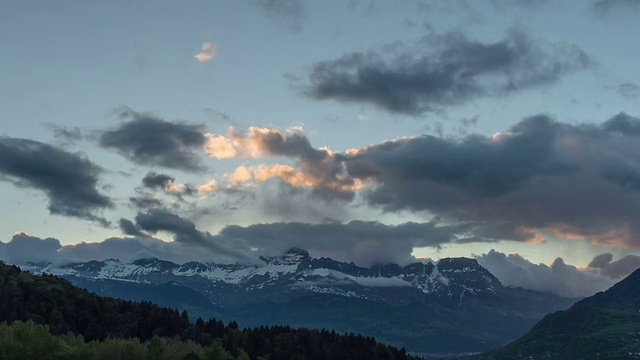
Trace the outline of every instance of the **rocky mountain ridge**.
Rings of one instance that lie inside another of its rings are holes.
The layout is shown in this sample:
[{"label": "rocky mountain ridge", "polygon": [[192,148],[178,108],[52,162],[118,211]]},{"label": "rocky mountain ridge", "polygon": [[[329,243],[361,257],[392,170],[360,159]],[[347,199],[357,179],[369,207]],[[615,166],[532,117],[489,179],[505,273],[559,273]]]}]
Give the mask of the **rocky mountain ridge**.
[{"label": "rocky mountain ridge", "polygon": [[141,259],[127,265],[117,260],[94,261],[66,265],[34,264],[24,267],[36,273],[47,273],[70,279],[97,280],[105,279],[144,284],[159,284],[174,282],[199,290],[215,304],[224,306],[231,302],[236,304],[239,296],[251,295],[252,299],[257,300],[277,296],[300,296],[306,294],[327,294],[393,303],[402,299],[390,295],[388,289],[413,299],[423,296],[446,299],[458,299],[465,296],[495,296],[505,289],[497,278],[479,265],[475,259],[459,258],[444,258],[436,264],[419,262],[403,266],[392,264],[365,268],[352,263],[341,262],[326,258],[313,258],[303,249],[291,249],[281,257],[260,257],[261,263],[248,265],[209,264],[190,262],[181,265],[157,259]]},{"label": "rocky mountain ridge", "polygon": [[94,261],[62,265],[46,264],[29,264],[22,268],[37,273],[48,273],[67,279],[75,285],[102,295],[134,300],[149,300],[162,305],[184,309],[195,316],[214,317],[227,321],[237,321],[241,326],[284,325],[359,333],[378,338],[387,343],[419,353],[447,353],[478,352],[500,347],[522,335],[534,324],[548,313],[568,308],[575,300],[523,289],[503,286],[499,280],[472,258],[444,258],[436,263],[418,262],[404,266],[394,264],[366,267],[327,258],[313,258],[304,250],[292,249],[282,256],[264,257],[254,264],[209,264],[194,262],[179,264],[157,259],[141,259],[128,264],[116,260]]}]

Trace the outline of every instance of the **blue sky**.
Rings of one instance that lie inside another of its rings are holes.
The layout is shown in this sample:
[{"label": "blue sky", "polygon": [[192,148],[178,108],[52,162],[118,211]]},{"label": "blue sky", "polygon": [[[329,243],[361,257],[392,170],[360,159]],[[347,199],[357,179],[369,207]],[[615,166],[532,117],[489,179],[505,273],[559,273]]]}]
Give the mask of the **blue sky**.
[{"label": "blue sky", "polygon": [[532,262],[550,264],[558,257],[585,270],[595,255],[610,253],[615,260],[638,253],[639,157],[640,75],[637,71],[640,3],[632,0],[536,1],[429,1],[425,0],[355,1],[249,0],[176,2],[170,1],[7,1],[0,6],[0,112],[4,159],[0,159],[0,240],[8,243],[20,231],[41,239],[52,237],[63,246],[112,238],[146,242],[157,238],[182,245],[182,254],[207,253],[211,260],[233,261],[294,246],[307,247],[313,256],[332,256],[365,264],[423,257],[470,256],[489,252],[517,253]]}]

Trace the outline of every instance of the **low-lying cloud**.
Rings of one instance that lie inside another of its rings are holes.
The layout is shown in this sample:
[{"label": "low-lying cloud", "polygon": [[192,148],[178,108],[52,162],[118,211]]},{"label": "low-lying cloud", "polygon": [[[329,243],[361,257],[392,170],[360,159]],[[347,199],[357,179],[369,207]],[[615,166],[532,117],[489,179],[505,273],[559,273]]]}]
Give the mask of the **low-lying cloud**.
[{"label": "low-lying cloud", "polygon": [[616,282],[608,277],[586,271],[582,271],[571,265],[566,264],[562,258],[557,258],[551,265],[541,264],[534,264],[517,254],[506,254],[492,250],[485,254],[475,256],[479,263],[493,274],[506,286],[512,286],[552,293],[563,297],[578,298],[590,296],[599,291],[604,291]]},{"label": "low-lying cloud", "polygon": [[[239,258],[220,253],[218,249],[206,244],[180,241],[166,242],[141,233],[136,236],[124,238],[111,238],[95,243],[83,243],[62,246],[57,239],[42,239],[21,233],[16,235],[7,243],[0,242],[0,260],[15,264],[42,263],[59,264],[97,260],[117,259],[127,263],[143,258],[155,258],[181,263],[192,261],[224,263],[237,262]],[[613,261],[610,254],[597,255],[588,267],[580,268],[565,263],[562,258],[558,258],[550,265],[532,263],[518,254],[506,254],[493,250],[485,254],[475,256],[479,263],[497,277],[504,285],[524,288],[572,298],[585,297],[606,289],[638,267],[638,256],[629,256]],[[446,234],[450,229],[429,230],[434,224],[406,224],[393,227],[375,223],[358,222],[339,225],[334,223],[329,229],[321,225],[315,226],[317,235],[310,239],[292,241],[285,238],[285,244],[307,244],[312,250],[311,255],[315,257],[332,255],[337,260],[353,259],[361,249],[364,256],[373,242],[394,238],[396,243],[411,242],[436,242],[444,240],[433,234],[440,231]],[[216,235],[210,235],[210,241],[218,241],[230,247],[230,241],[251,243],[258,250],[246,250],[240,262],[255,262],[259,255],[278,255],[279,245],[269,249],[275,235],[282,236],[286,234],[283,230],[295,229],[299,224],[266,224],[259,228],[251,227],[242,229],[231,227]],[[407,284],[399,279],[348,278],[335,271],[332,277],[337,280],[354,281],[366,286],[401,286]],[[162,227],[171,231],[193,231],[189,225]],[[341,241],[335,235],[346,235],[346,245],[335,245]],[[131,222],[122,221],[123,227],[139,228]],[[397,258],[407,261],[417,261],[404,255]],[[253,237],[257,233],[267,234],[261,237]],[[359,265],[373,265],[366,262]],[[328,239],[335,239],[332,244]],[[363,240],[356,241],[357,236]],[[267,231],[264,227],[273,228]],[[426,240],[429,235],[432,239]]]},{"label": "low-lying cloud", "polygon": [[634,255],[627,255],[617,260],[613,261],[613,255],[609,253],[605,253],[597,256],[588,264],[588,268],[596,271],[602,275],[615,280],[619,280],[625,277],[640,267],[640,256]]}]

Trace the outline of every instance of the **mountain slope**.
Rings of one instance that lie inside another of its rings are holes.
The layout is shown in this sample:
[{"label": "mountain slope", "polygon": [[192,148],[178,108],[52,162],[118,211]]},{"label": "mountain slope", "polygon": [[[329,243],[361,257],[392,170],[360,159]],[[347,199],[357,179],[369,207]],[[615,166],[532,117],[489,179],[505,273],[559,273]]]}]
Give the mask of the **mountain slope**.
[{"label": "mountain slope", "polygon": [[640,268],[606,291],[602,292],[578,302],[566,311],[558,312],[547,316],[532,328],[530,332],[506,347],[482,357],[488,359],[544,359],[548,358],[559,359],[640,359]]}]

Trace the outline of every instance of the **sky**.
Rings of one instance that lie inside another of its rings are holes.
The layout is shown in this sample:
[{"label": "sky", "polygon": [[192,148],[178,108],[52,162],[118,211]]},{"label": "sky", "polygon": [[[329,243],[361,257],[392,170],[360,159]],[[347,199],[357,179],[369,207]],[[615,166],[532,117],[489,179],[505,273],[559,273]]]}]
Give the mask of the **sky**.
[{"label": "sky", "polygon": [[365,266],[458,256],[474,257],[505,283],[572,296],[584,296],[603,289],[640,266],[640,74],[637,70],[640,0],[493,0],[481,1],[389,0],[313,1],[309,0],[169,1],[26,1],[4,1],[0,6],[0,192],[0,258],[10,262],[71,261],[157,257],[174,261],[251,262],[263,255],[276,255],[296,246],[307,249],[313,257],[327,256]]}]

